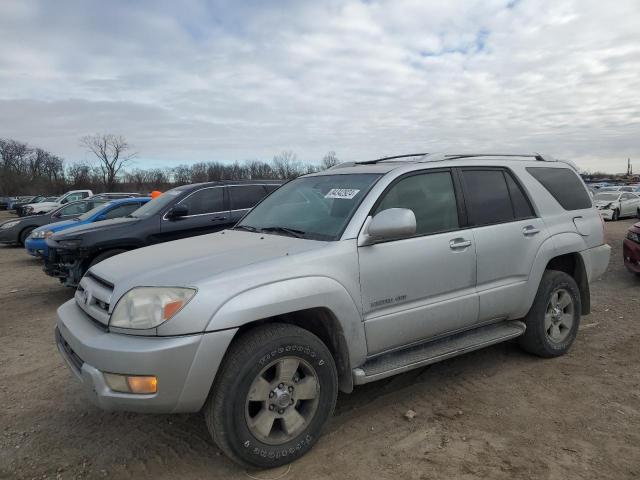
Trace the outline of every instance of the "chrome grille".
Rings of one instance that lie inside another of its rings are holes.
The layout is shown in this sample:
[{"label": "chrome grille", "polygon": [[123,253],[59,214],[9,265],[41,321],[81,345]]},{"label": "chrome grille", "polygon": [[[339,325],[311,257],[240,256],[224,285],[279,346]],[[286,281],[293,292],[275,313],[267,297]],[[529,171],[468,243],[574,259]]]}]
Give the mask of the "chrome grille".
[{"label": "chrome grille", "polygon": [[75,300],[77,304],[82,310],[99,323],[104,325],[108,325],[109,319],[109,310],[113,288],[112,284],[88,272],[81,280],[75,295]]}]

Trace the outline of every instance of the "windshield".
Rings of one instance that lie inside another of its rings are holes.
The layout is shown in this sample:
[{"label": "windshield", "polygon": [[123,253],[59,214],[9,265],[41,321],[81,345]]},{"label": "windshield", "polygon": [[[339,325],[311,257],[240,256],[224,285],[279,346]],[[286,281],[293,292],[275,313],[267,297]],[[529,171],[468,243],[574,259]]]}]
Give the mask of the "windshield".
[{"label": "windshield", "polygon": [[76,218],[77,221],[84,221],[88,220],[94,215],[106,207],[111,204],[111,202],[107,202],[105,203],[101,203],[92,209],[83,214]]},{"label": "windshield", "polygon": [[298,178],[282,186],[257,205],[235,228],[266,233],[283,234],[297,237],[321,240],[337,240],[345,228],[359,204],[381,175],[377,174],[333,174]]},{"label": "windshield", "polygon": [[129,217],[138,218],[145,218],[150,217],[160,212],[168,205],[174,201],[177,197],[183,193],[184,189],[182,188],[175,188],[164,193],[152,200],[148,202],[138,209],[129,215]]},{"label": "windshield", "polygon": [[595,199],[597,201],[613,201],[617,200],[620,194],[616,193],[600,193],[596,194]]}]

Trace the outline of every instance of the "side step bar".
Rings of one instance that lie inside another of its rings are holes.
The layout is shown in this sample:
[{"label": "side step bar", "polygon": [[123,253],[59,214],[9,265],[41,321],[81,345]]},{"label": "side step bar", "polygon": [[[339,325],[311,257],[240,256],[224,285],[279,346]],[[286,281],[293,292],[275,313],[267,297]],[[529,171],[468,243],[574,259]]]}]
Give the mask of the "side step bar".
[{"label": "side step bar", "polygon": [[360,367],[353,370],[353,378],[356,385],[364,384],[437,362],[523,335],[526,327],[522,321],[507,321],[496,324],[485,326],[448,337],[386,354],[370,359]]}]

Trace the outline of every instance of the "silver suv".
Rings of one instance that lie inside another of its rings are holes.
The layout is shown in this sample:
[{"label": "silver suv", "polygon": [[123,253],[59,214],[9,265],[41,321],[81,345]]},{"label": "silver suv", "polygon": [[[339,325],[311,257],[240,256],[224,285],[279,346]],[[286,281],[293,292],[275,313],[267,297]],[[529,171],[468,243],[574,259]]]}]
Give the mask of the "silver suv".
[{"label": "silver suv", "polygon": [[610,247],[604,243],[603,223],[583,182],[570,164],[539,155],[421,154],[339,165],[325,172],[304,176],[285,184],[257,205],[233,229],[135,250],[94,265],[81,281],[74,298],[59,308],[56,335],[57,346],[93,402],[104,409],[149,412],[204,412],[208,428],[218,446],[239,464],[256,467],[273,467],[297,459],[312,447],[333,410],[338,391],[349,392],[360,385],[513,338],[527,351],[544,358],[565,354],[576,338],[580,317],[590,312],[590,285],[608,266]]}]

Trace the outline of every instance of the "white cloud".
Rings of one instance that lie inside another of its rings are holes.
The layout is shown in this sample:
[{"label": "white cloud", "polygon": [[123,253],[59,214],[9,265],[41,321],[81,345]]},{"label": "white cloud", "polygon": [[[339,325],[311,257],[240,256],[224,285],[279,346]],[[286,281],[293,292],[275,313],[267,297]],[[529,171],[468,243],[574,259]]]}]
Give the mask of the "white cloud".
[{"label": "white cloud", "polygon": [[140,152],[142,165],[169,165],[199,160],[268,158],[282,149],[293,149],[303,160],[316,161],[328,150],[336,150],[342,159],[359,159],[404,152],[443,150],[496,150],[541,151],[572,159],[587,168],[623,171],[627,158],[638,155],[640,148],[640,2],[627,0],[606,3],[587,0],[545,1],[521,0],[509,8],[507,0],[431,2],[420,1],[236,2],[19,2],[0,3],[0,136],[14,137],[52,150],[72,160],[84,157],[77,140],[89,132],[123,133]]}]

